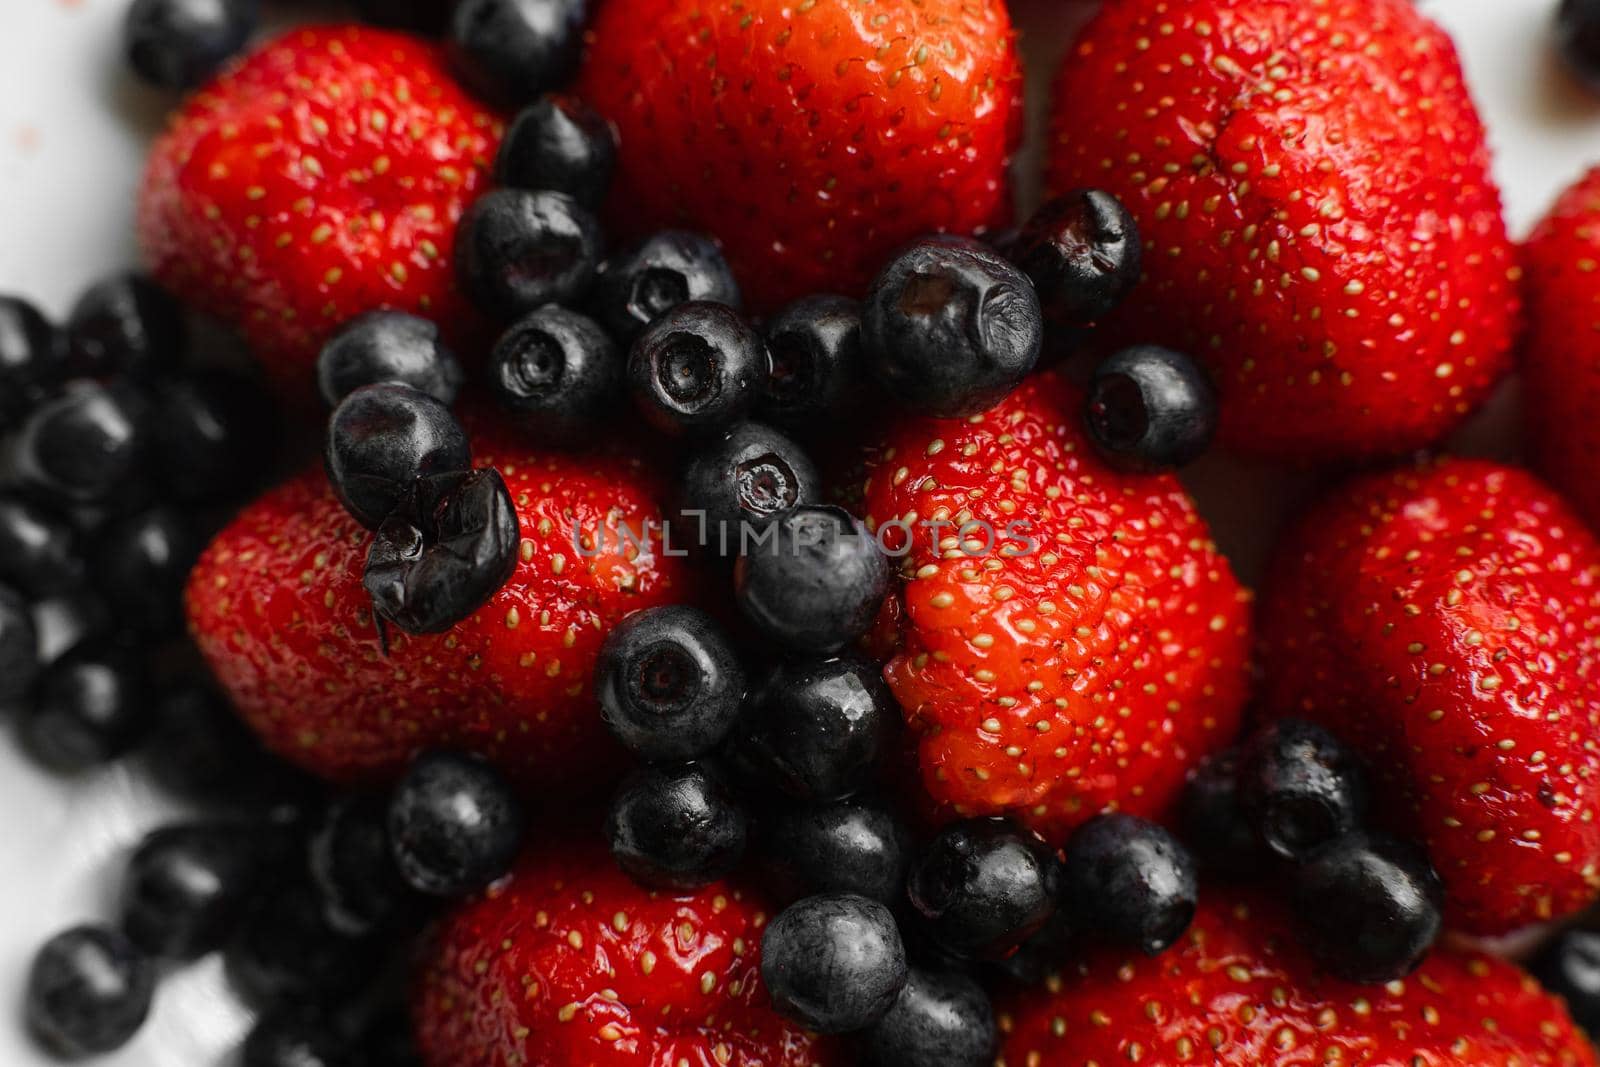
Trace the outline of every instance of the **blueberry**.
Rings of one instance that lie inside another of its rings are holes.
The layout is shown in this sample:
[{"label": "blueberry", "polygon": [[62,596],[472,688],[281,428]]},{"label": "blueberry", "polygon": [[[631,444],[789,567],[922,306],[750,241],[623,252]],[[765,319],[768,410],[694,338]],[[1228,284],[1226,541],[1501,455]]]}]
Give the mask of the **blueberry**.
[{"label": "blueberry", "polygon": [[184,679],[163,690],[154,703],[153,721],[144,754],[145,764],[158,784],[184,798],[217,801],[236,800],[263,784],[269,772],[269,759],[221,692],[207,682]]},{"label": "blueberry", "polygon": [[723,557],[738,556],[774,517],[796,506],[816,504],[821,496],[820,476],[809,457],[797,443],[780,432],[758,423],[740,422],[691,453],[679,482],[677,520],[686,541]]},{"label": "blueberry", "polygon": [[138,475],[147,449],[146,411],[139,398],[128,390],[85,381],[75,383],[60,395],[34,408],[11,443],[11,473],[15,481],[30,492],[67,505],[104,503],[125,492]]},{"label": "blueberry", "polygon": [[524,316],[501,337],[491,353],[485,376],[489,391],[502,409],[518,420],[524,431],[545,442],[592,446],[622,391],[624,358],[607,334],[589,317],[556,305],[547,305]]},{"label": "blueberry", "polygon": [[0,294],[0,426],[13,422],[45,396],[49,389],[65,376],[65,344],[55,328],[33,304],[17,296]]},{"label": "blueberry", "polygon": [[986,410],[1004,398],[1035,365],[1041,348],[1043,327],[1038,299],[1028,278],[988,247],[967,239],[935,238],[916,243],[889,263],[873,282],[862,310],[862,337],[869,370],[897,400],[921,412],[942,417],[968,416]]},{"label": "blueberry", "polygon": [[40,669],[40,651],[38,635],[33,615],[23,597],[8,587],[0,586],[0,706],[16,701],[28,692]]},{"label": "blueberry", "polygon": [[872,780],[879,757],[887,751],[898,710],[876,663],[853,654],[825,660],[781,664],[768,675],[734,732],[730,754],[746,776],[807,802],[840,799],[866,787]]},{"label": "blueberry", "polygon": [[908,880],[908,895],[913,906],[929,923],[933,937],[948,950],[966,958],[1001,959],[1045,925],[1056,908],[1061,878],[1057,859],[1039,838],[1001,818],[976,818],[954,823],[942,830],[913,865]]},{"label": "blueberry", "polygon": [[1119,469],[1141,472],[1153,472],[1183,466],[1205,453],[1215,433],[1218,420],[1217,398],[1203,369],[1187,356],[1157,346],[1143,345],[1122,350],[1101,363],[1094,372],[1085,397],[1085,421],[1089,436],[1105,459]]},{"label": "blueberry", "polygon": [[843,1033],[862,1029],[882,1018],[892,1007],[909,977],[905,951],[892,914],[879,902],[847,894],[812,895],[786,908],[769,923],[762,939],[761,974],[775,1009],[809,1029],[822,1033]]},{"label": "blueberry", "polygon": [[1443,890],[1425,855],[1417,846],[1380,835],[1354,835],[1343,838],[1291,873],[1289,898],[1301,937],[1319,964],[1335,976],[1354,982],[1379,983],[1403,977],[1418,965],[1441,932]]},{"label": "blueberry", "polygon": [[520,527],[514,504],[503,478],[495,469],[480,469],[464,475],[443,476],[416,483],[410,498],[379,529],[368,551],[363,580],[378,616],[411,634],[442,633],[473,613],[505,585],[517,567]]},{"label": "blueberry", "polygon": [[1239,792],[1241,805],[1264,845],[1279,857],[1301,863],[1337,839],[1358,829],[1368,805],[1367,777],[1357,756],[1341,741],[1316,724],[1286,718],[1261,730],[1245,746],[1240,757]]},{"label": "blueberry", "polygon": [[1550,992],[1562,998],[1574,1021],[1592,1036],[1600,1032],[1600,933],[1582,929],[1568,929],[1546,942],[1528,964],[1529,972]]},{"label": "blueberry", "polygon": [[716,430],[740,418],[752,408],[767,372],[767,355],[761,338],[730,306],[692,300],[673,307],[655,319],[633,343],[627,365],[628,383],[636,404],[646,421],[664,433]]},{"label": "blueberry", "polygon": [[740,289],[716,242],[695,232],[661,231],[609,259],[600,266],[592,301],[598,318],[613,336],[629,344],[661,315],[686,302],[712,302],[738,309],[742,303]]},{"label": "blueberry", "polygon": [[271,403],[252,380],[230,372],[209,370],[166,381],[157,386],[154,403],[153,436],[156,469],[164,496],[183,503],[207,502],[246,496],[266,471],[268,454],[278,436]]},{"label": "blueberry", "polygon": [[231,937],[260,893],[271,866],[283,856],[281,832],[251,824],[216,824],[174,825],[146,835],[129,860],[122,889],[121,926],[132,942],[153,957],[190,961],[221,947]]},{"label": "blueberry", "polygon": [[362,314],[344,324],[324,345],[317,360],[317,381],[322,398],[331,408],[361,386],[389,382],[404,384],[424,392],[446,406],[454,404],[464,376],[454,352],[443,342],[436,322],[400,311],[380,310]]},{"label": "blueberry", "polygon": [[505,779],[487,763],[474,756],[440,750],[418,756],[394,788],[386,820],[393,855],[405,882],[421,893],[444,897],[461,896],[486,886],[509,871],[521,842],[526,822],[520,802]]},{"label": "blueberry", "polygon": [[615,168],[617,148],[615,133],[608,121],[576,97],[547,94],[523,110],[509,127],[499,153],[494,173],[500,185],[531,190],[549,190],[564,193],[593,210],[604,198]]},{"label": "blueberry", "polygon": [[1197,867],[1192,856],[1167,830],[1153,823],[1120,812],[1099,815],[1077,828],[1066,843],[1062,869],[1063,903],[1079,927],[1107,940],[1156,955],[1170,947],[1189,926],[1197,906],[1199,890]]},{"label": "blueberry", "polygon": [[457,67],[465,80],[478,92],[500,105],[519,106],[570,80],[577,71],[587,10],[586,0],[459,0],[450,24],[450,43]]},{"label": "blueberry", "polygon": [[452,5],[449,0],[354,0],[353,7],[363,22],[388,28],[399,29],[434,36],[442,35],[448,27]]},{"label": "blueberry", "polygon": [[55,1055],[72,1058],[108,1053],[126,1044],[142,1026],[150,1009],[157,978],[154,965],[120,933],[103,927],[81,926],[56,935],[38,951],[29,974],[25,1009],[26,1023],[37,1041]]},{"label": "blueberry", "polygon": [[1595,92],[1600,92],[1600,0],[1562,0],[1556,15],[1556,40],[1559,51],[1574,75]]},{"label": "blueberry", "polygon": [[866,634],[891,586],[891,564],[875,538],[858,520],[839,508],[802,506],[780,515],[767,529],[765,542],[748,547],[735,568],[735,594],[742,612],[768,639],[794,652],[825,653],[837,651]]},{"label": "blueberry", "polygon": [[26,710],[22,723],[24,740],[35,758],[47,766],[60,772],[77,772],[105,763],[125,754],[139,742],[147,726],[146,685],[142,670],[132,657],[110,649],[81,649],[50,665],[38,680],[31,705]]},{"label": "blueberry", "polygon": [[[71,375],[101,378],[119,374],[143,378],[175,368],[186,357],[188,344],[184,312],[175,299],[145,276],[121,272],[96,283],[81,296],[65,323]],[[187,0],[186,6],[224,6],[217,0]]]},{"label": "blueberry", "polygon": [[1012,258],[1033,283],[1046,317],[1056,326],[1083,327],[1105,317],[1123,301],[1141,277],[1141,243],[1136,222],[1114,195],[1098,189],[1076,189],[1041,206],[1024,226],[1012,249]]},{"label": "blueberry", "polygon": [[339,1033],[326,1022],[305,1011],[279,1010],[258,1021],[244,1042],[240,1067],[351,1067],[354,1058],[351,1051]]},{"label": "blueberry", "polygon": [[893,1007],[865,1034],[866,1062],[870,1067],[987,1067],[992,1063],[997,1042],[997,1031],[992,1006],[982,987],[969,976],[953,971],[932,972],[913,967]]},{"label": "blueberry", "polygon": [[707,885],[732,871],[744,852],[748,828],[746,815],[723,785],[708,769],[694,764],[671,768],[645,767],[628,777],[613,798],[604,829],[612,854],[620,868],[640,885],[650,889],[685,890]]},{"label": "blueberry", "polygon": [[1180,835],[1208,871],[1227,877],[1241,877],[1260,873],[1265,858],[1254,830],[1243,809],[1239,796],[1237,773],[1238,753],[1231,749],[1210,757],[1189,772],[1180,806]]},{"label": "blueberry", "polygon": [[147,83],[160,89],[181,90],[194,88],[214,74],[227,60],[242,50],[257,25],[258,0],[133,0],[128,9],[123,29],[125,54],[134,72]]},{"label": "blueberry", "polygon": [[54,596],[71,591],[86,581],[87,569],[78,550],[78,533],[68,518],[44,505],[12,494],[0,494],[0,580],[35,599]]},{"label": "blueberry", "polygon": [[405,384],[382,383],[360,387],[344,398],[329,418],[324,461],[332,486],[347,510],[368,529],[377,529],[407,498],[417,480],[467,472],[471,466],[471,449],[467,435],[448,407],[429,395]]},{"label": "blueberry", "polygon": [[507,322],[549,303],[571,304],[585,293],[593,280],[601,249],[601,228],[591,213],[570,197],[559,192],[498,189],[479,197],[461,220],[456,243],[456,268],[462,287],[487,314]]},{"label": "blueberry", "polygon": [[388,805],[385,798],[372,794],[354,794],[327,806],[309,839],[309,868],[313,884],[320,892],[329,924],[348,936],[364,937],[392,927],[414,908],[415,901],[395,862],[387,828]]},{"label": "blueberry", "polygon": [[247,1001],[259,1007],[278,1005],[318,1005],[374,985],[385,961],[382,946],[372,940],[346,937],[328,922],[318,893],[303,880],[294,880],[265,894],[226,949],[227,976]]},{"label": "blueberry", "polygon": [[843,296],[820,294],[799,299],[785,307],[765,325],[771,368],[760,410],[763,416],[782,425],[800,428],[815,427],[815,421],[839,415],[860,406],[868,381],[861,343],[861,305]]},{"label": "blueberry", "polygon": [[614,627],[602,646],[594,671],[596,693],[605,725],[621,743],[648,761],[691,760],[718,745],[739,716],[745,689],[744,672],[726,636],[706,612],[686,605],[671,605],[635,612]]},{"label": "blueberry", "polygon": [[778,814],[767,847],[771,865],[797,895],[813,893],[852,893],[892,905],[902,897],[912,848],[909,831],[887,808],[853,798],[784,810]]},{"label": "blueberry", "polygon": [[1047,983],[1052,975],[1060,975],[1077,957],[1082,938],[1066,909],[1058,907],[1042,928],[1027,938],[1017,950],[1002,960],[991,963],[990,970],[1012,982],[1024,985],[1035,986]]},{"label": "blueberry", "polygon": [[182,595],[187,576],[202,547],[191,517],[173,508],[160,507],[111,522],[97,534],[91,552],[91,570],[100,593],[116,605],[120,623],[149,635],[166,636],[182,631],[184,621]]}]

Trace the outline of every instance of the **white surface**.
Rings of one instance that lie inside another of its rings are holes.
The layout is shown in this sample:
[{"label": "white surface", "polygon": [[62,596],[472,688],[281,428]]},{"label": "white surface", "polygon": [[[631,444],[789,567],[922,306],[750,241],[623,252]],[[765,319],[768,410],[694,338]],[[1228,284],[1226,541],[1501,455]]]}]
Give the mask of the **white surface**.
[{"label": "white surface", "polygon": [[[20,292],[60,316],[82,286],[97,275],[134,261],[132,195],[148,138],[159,125],[165,99],[130,86],[116,54],[116,27],[127,0],[0,0],[0,291]],[[128,767],[66,783],[40,773],[16,755],[8,731],[0,731],[0,1005],[0,1066],[29,1067],[47,1062],[29,1047],[16,1023],[22,979],[37,943],[66,924],[108,917],[120,859],[131,841],[172,810]],[[1462,51],[1474,93],[1488,123],[1511,224],[1520,235],[1537,219],[1557,192],[1600,156],[1600,102],[1583,96],[1553,65],[1545,38],[1554,0],[1425,0],[1425,6],[1452,30]],[[150,1026],[126,1052],[101,1062],[122,1067],[211,1067],[222,1062],[245,1024],[244,1014],[227,998],[214,960],[165,982]],[[1037,30],[1029,54],[1051,56],[1060,50],[1040,24],[1071,16],[1058,10],[1059,0],[1017,0],[1018,21]]]}]

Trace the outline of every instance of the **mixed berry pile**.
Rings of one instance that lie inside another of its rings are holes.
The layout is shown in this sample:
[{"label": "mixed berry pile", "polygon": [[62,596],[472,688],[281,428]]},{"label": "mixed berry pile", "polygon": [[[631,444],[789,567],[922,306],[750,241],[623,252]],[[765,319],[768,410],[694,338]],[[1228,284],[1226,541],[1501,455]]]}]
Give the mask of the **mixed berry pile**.
[{"label": "mixed berry pile", "polygon": [[[126,860],[115,919],[57,934],[32,961],[24,1020],[42,1049],[75,1059],[134,1040],[171,969],[215,952],[259,1019],[241,1051],[243,1067],[1023,1067],[1123,1063],[1595,1064],[1600,997],[1600,554],[1594,401],[1600,401],[1600,169],[1577,183],[1522,249],[1508,239],[1480,125],[1449,39],[1406,0],[1109,0],[1067,50],[1057,88],[1044,205],[1010,226],[1022,73],[1007,7],[989,0],[427,0],[358,3],[364,22],[306,27],[258,42],[255,0],[133,0],[124,51],[140,79],[185,96],[152,151],[137,210],[147,270],[97,281],[58,327],[20,296],[0,296],[0,689],[31,757],[65,775],[131,756],[206,815],[150,833]],[[1259,598],[1243,585],[1175,471],[1216,449],[1294,469],[1307,502],[1283,532]],[[1526,385],[1528,469],[1438,451],[1517,363]],[[1600,2],[1563,0],[1556,43],[1580,80],[1600,85]],[[1528,973],[1469,939],[1543,931]],[[242,366],[213,337],[219,323],[249,347]]]}]

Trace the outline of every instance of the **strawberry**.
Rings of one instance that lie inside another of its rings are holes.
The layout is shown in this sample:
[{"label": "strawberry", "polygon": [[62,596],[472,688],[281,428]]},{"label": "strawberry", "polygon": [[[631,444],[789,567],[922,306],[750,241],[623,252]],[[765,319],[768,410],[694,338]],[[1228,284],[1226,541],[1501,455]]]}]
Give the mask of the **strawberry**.
[{"label": "strawberry", "polygon": [[646,891],[626,879],[592,833],[581,842],[558,843],[526,858],[510,877],[446,918],[423,954],[415,986],[412,1010],[424,1059],[431,1064],[506,1067],[826,1067],[845,1062],[834,1043],[813,1037],[773,1012],[760,977],[761,934],[769,914],[759,896],[722,882],[680,896]]},{"label": "strawberry", "polygon": [[1473,410],[1507,369],[1518,306],[1515,257],[1505,231],[1480,123],[1449,37],[1405,0],[1111,0],[1070,49],[1058,81],[1049,187],[1101,186],[1121,197],[1142,227],[1145,279],[1110,324],[1115,335],[1184,349],[1207,361],[1223,399],[1221,438],[1230,447],[1254,454],[1322,460],[1402,452],[1437,440]]},{"label": "strawberry", "polygon": [[1600,528],[1600,486],[1593,477],[1593,466],[1600,453],[1600,428],[1593,415],[1600,403],[1600,168],[1596,168],[1566,192],[1529,238],[1524,253],[1529,326],[1522,352],[1528,435],[1537,468],[1557,486],[1594,527]]},{"label": "strawberry", "polygon": [[888,0],[868,9],[840,0],[606,0],[597,15],[579,91],[620,130],[619,170],[609,203],[611,219],[626,233],[669,226],[705,230],[721,240],[746,295],[759,310],[817,290],[857,295],[898,246],[932,231],[965,232],[1004,220],[1009,213],[1008,160],[1020,129],[1021,67],[1003,0]]},{"label": "strawberry", "polygon": [[455,745],[486,754],[524,784],[601,786],[615,755],[591,692],[591,668],[609,628],[631,611],[681,599],[685,575],[681,558],[664,556],[657,541],[640,553],[618,529],[622,523],[636,534],[659,519],[654,482],[637,462],[534,453],[502,429],[474,433],[475,462],[499,468],[516,504],[523,537],[520,561],[511,580],[483,607],[444,635],[412,637],[390,628],[385,655],[361,580],[370,535],[341,508],[320,468],[290,481],[249,506],[207,548],[191,575],[186,596],[190,628],[202,653],[248,723],[280,754],[321,775],[344,781],[393,775],[418,748]]},{"label": "strawberry", "polygon": [[294,396],[310,396],[313,366],[322,341],[343,322],[364,311],[387,306],[434,318],[453,340],[471,334],[476,320],[455,285],[450,258],[458,218],[488,180],[503,124],[469,97],[448,75],[440,48],[403,35],[350,25],[296,30],[265,46],[194,95],[153,149],[140,194],[137,224],[145,253],[158,279],[184,299],[240,328],[276,382]]},{"label": "strawberry", "polygon": [[1600,886],[1600,823],[1596,822],[1600,767],[1600,643],[1600,544],[1556,495],[1523,471],[1480,461],[1455,460],[1359,478],[1308,511],[1281,545],[1260,617],[1263,711],[1315,719],[1353,745],[1374,765],[1379,796],[1374,810],[1406,835],[1424,842],[1447,890],[1447,922],[1477,933],[1495,933],[1574,912],[1594,899]]},{"label": "strawberry", "polygon": [[1427,959],[1414,975],[1379,986],[1356,985],[1320,975],[1295,940],[1282,907],[1264,896],[1220,894],[1204,898],[1189,932],[1177,946],[1157,958],[1108,950],[1097,951],[1048,979],[1042,988],[1011,991],[995,1004],[1003,1041],[996,1067],[1041,1067],[1046,1064],[1206,1063],[1219,1067],[1284,1067],[1314,1064],[1510,1067],[1594,1065],[1596,1057],[1559,1002],[1513,965],[1481,953],[1442,949]]},{"label": "strawberry", "polygon": [[1051,837],[1111,806],[1140,815],[1165,814],[1192,763],[1233,739],[1245,693],[1250,604],[1187,496],[1174,477],[1116,473],[1094,455],[1080,421],[1081,397],[1065,380],[1047,372],[1028,381],[995,409],[964,420],[909,420],[869,452],[860,512],[899,559],[907,583],[886,612],[899,636],[884,673],[917,739],[921,780],[943,815],[1011,814]]}]

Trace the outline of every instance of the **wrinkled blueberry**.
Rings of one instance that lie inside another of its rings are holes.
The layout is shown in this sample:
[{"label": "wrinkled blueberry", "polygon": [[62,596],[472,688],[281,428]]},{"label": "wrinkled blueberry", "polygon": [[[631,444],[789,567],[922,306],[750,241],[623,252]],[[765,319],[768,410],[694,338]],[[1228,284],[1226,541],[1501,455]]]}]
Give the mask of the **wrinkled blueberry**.
[{"label": "wrinkled blueberry", "polygon": [[650,889],[685,890],[706,885],[731,872],[743,854],[749,828],[745,814],[722,784],[702,765],[674,767],[645,767],[628,777],[613,799],[604,828],[612,854],[619,867],[638,883]]},{"label": "wrinkled blueberry", "polygon": [[1126,297],[1140,279],[1142,246],[1135,220],[1113,194],[1097,189],[1075,189],[1041,206],[1022,229],[1011,251],[1014,261],[1033,283],[1045,315],[1055,325],[1071,327],[1087,326],[1111,313]]},{"label": "wrinkled blueberry", "polygon": [[580,100],[571,96],[547,94],[522,111],[508,129],[496,161],[495,176],[500,185],[531,190],[548,190],[565,193],[588,208],[596,208],[604,198],[615,168],[617,147],[615,132],[605,119]]},{"label": "wrinkled blueberry", "polygon": [[594,671],[596,693],[606,727],[624,745],[648,761],[690,760],[712,749],[722,740],[739,716],[745,689],[745,674],[726,636],[706,612],[687,605],[669,605],[636,612],[616,625],[603,643]]},{"label": "wrinkled blueberry", "polygon": [[325,464],[332,486],[347,510],[368,529],[377,529],[405,501],[419,479],[466,472],[471,467],[471,450],[467,435],[449,409],[433,397],[410,386],[396,383],[366,385],[350,393],[334,410],[328,422]]},{"label": "wrinkled blueberry", "polygon": [[518,420],[521,429],[540,440],[562,444],[593,445],[600,428],[611,414],[622,391],[624,357],[608,336],[592,319],[557,305],[547,305],[524,316],[501,337],[491,353],[485,374],[486,384],[500,408]]},{"label": "wrinkled blueberry", "polygon": [[881,1019],[893,1006],[909,976],[904,947],[892,914],[879,902],[843,893],[808,897],[781,911],[768,925],[762,939],[761,974],[776,1009],[788,1017],[819,1033],[840,1033],[859,1030]]},{"label": "wrinkled blueberry", "polygon": [[708,302],[722,304],[737,310],[741,305],[741,291],[717,244],[708,237],[689,232],[667,230],[655,234],[606,260],[599,269],[592,301],[598,318],[613,336],[630,344],[644,329],[666,312],[686,302]]},{"label": "wrinkled blueberry", "polygon": [[890,589],[892,574],[889,561],[873,534],[846,511],[831,507],[797,507],[777,517],[766,530],[763,544],[747,546],[735,568],[735,594],[742,612],[769,639],[791,651],[817,653],[837,652],[867,632]]},{"label": "wrinkled blueberry", "polygon": [[820,294],[799,299],[784,308],[766,324],[765,332],[771,367],[764,394],[759,406],[762,416],[784,426],[815,429],[815,423],[860,407],[869,384],[861,342],[861,305],[843,296]]},{"label": "wrinkled blueberry", "polygon": [[817,469],[801,447],[786,435],[759,423],[741,421],[692,452],[679,481],[678,512],[674,531],[681,543],[692,544],[724,557],[733,557],[750,548],[761,529],[790,508],[817,503],[821,495],[821,480]]},{"label": "wrinkled blueberry", "polygon": [[331,408],[361,386],[389,382],[408,385],[427,394],[446,406],[454,404],[464,376],[455,354],[443,342],[436,322],[400,311],[380,310],[363,314],[347,322],[322,346],[317,363],[317,381],[322,398]]},{"label": "wrinkled blueberry", "polygon": [[745,415],[753,406],[767,373],[767,355],[761,338],[730,306],[692,300],[675,306],[655,319],[634,342],[628,358],[627,381],[637,407],[647,422],[664,433],[702,432],[722,427]]},{"label": "wrinkled blueberry", "polygon": [[563,193],[502,188],[479,197],[461,220],[456,243],[456,270],[463,288],[487,314],[507,322],[549,303],[570,304],[584,294],[592,283],[601,252],[600,226],[588,210]]}]

